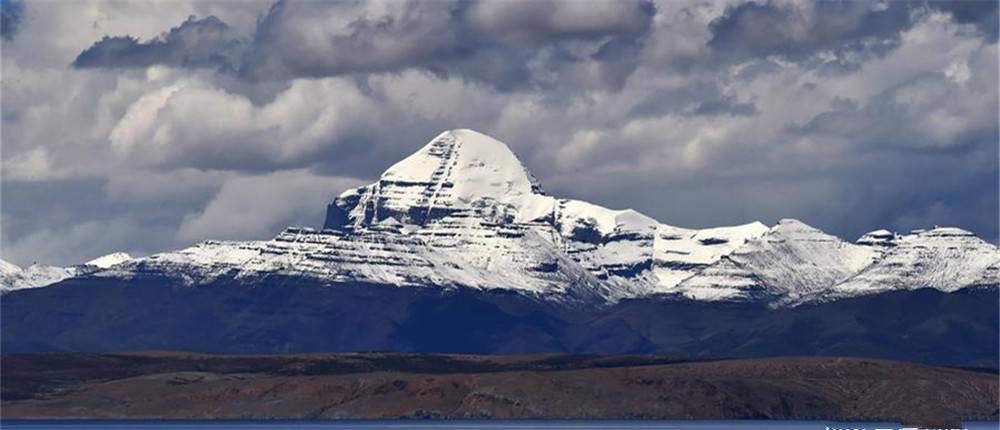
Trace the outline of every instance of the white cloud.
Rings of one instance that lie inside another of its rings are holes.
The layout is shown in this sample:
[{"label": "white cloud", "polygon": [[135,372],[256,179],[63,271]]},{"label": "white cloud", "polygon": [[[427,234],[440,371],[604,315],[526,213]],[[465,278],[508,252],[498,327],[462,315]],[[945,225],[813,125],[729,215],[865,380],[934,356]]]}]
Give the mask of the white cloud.
[{"label": "white cloud", "polygon": [[968,64],[964,59],[955,58],[945,69],[943,74],[957,84],[964,85],[970,78],[970,72]]},{"label": "white cloud", "polygon": [[266,239],[277,234],[282,228],[293,224],[317,227],[322,225],[325,211],[325,205],[344,190],[362,185],[357,179],[317,176],[304,170],[289,170],[264,175],[233,177],[225,182],[215,197],[202,212],[189,215],[183,221],[178,232],[178,238],[182,241],[197,241],[205,238],[228,239]]},{"label": "white cloud", "polygon": [[52,172],[53,169],[45,148],[41,147],[37,147],[25,152],[14,155],[6,159],[3,164],[3,170],[4,176],[13,180],[35,180],[53,177]]},{"label": "white cloud", "polygon": [[93,258],[113,252],[121,251],[136,255],[143,255],[142,251],[131,246],[138,237],[145,235],[162,235],[163,231],[154,231],[148,226],[141,225],[127,217],[98,220],[90,220],[71,225],[53,226],[45,226],[12,243],[5,243],[0,251],[0,258],[25,266],[34,263],[50,265],[63,265],[78,264]]},{"label": "white cloud", "polygon": [[[79,219],[59,218],[65,225],[19,213],[16,224],[6,221],[15,202],[4,200],[5,223],[4,246],[22,259],[82,260],[94,251],[87,240],[101,241],[101,227],[135,233],[133,244],[111,232],[107,243],[140,253],[171,248],[207,238],[267,238],[288,223],[319,224],[327,200],[344,188],[374,177],[445,128],[474,127],[508,142],[551,192],[614,206],[634,206],[666,222],[694,227],[784,216],[798,217],[848,236],[880,226],[945,218],[977,231],[995,232],[995,203],[996,151],[997,107],[997,47],[937,14],[926,15],[902,33],[897,47],[875,56],[826,47],[816,58],[774,61],[759,58],[731,66],[708,50],[709,25],[730,3],[658,3],[651,30],[637,45],[636,64],[620,87],[594,84],[607,76],[601,62],[589,57],[607,38],[584,43],[548,43],[546,31],[569,33],[631,26],[637,18],[573,4],[538,18],[536,34],[527,22],[507,22],[521,11],[488,10],[514,7],[487,3],[477,19],[482,29],[517,27],[536,39],[519,58],[530,72],[526,85],[503,89],[445,70],[436,72],[411,67],[379,73],[260,82],[205,69],[193,70],[158,66],[133,70],[68,69],[75,55],[105,35],[130,34],[146,41],[195,14],[213,13],[248,37],[269,3],[60,3],[36,3],[14,41],[3,45],[3,190],[76,181],[94,181],[99,192],[94,198],[117,212],[77,210],[84,202],[38,195],[37,212],[80,213]],[[282,27],[286,37],[322,50],[329,37],[360,16],[398,16],[402,10],[397,2],[376,2],[298,17],[308,27]],[[721,108],[709,114],[693,114],[703,101],[741,103],[754,107],[739,115]],[[489,57],[478,58],[477,72],[504,73]],[[392,39],[379,54],[398,59],[408,56]],[[66,249],[45,245],[62,235],[73,239]],[[931,177],[951,179],[919,188],[914,182]],[[316,61],[327,62],[352,54],[339,51]],[[856,68],[824,70],[823,65],[856,64]],[[984,208],[978,216],[961,205]],[[611,13],[608,22],[590,19]]]},{"label": "white cloud", "polygon": [[145,40],[153,38],[172,27],[176,26],[192,14],[202,16],[213,14],[249,36],[258,16],[267,10],[273,2],[266,0],[258,0],[234,2],[213,2],[178,0],[145,0],[124,2],[112,1],[35,1],[24,2],[23,21],[12,41],[4,41],[3,61],[13,61],[27,67],[63,69],[70,65],[78,54],[102,37],[127,34]]}]

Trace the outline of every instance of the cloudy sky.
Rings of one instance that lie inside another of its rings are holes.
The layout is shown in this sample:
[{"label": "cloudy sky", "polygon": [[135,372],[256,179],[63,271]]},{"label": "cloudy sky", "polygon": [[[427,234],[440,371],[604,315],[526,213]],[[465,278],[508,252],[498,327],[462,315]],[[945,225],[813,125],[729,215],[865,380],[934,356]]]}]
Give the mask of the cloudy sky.
[{"label": "cloudy sky", "polygon": [[17,263],[71,264],[118,250],[140,255],[187,246],[201,240],[270,238],[286,225],[320,225],[325,204],[344,189],[375,180],[384,169],[447,128],[474,128],[509,143],[552,195],[584,199],[614,208],[632,207],[671,225],[701,227],[794,217],[849,240],[877,227],[902,231],[936,225],[958,225],[995,242],[998,232],[998,107],[997,3],[726,1],[401,1],[343,2],[165,1],[2,1],[2,195],[2,258]]}]

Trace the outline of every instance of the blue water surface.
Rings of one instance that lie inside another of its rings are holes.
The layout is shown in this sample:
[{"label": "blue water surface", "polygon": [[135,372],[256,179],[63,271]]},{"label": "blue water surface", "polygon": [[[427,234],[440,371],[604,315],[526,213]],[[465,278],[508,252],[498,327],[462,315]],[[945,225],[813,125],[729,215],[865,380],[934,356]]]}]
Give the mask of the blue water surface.
[{"label": "blue water surface", "polygon": [[[128,430],[163,429],[210,429],[217,430],[240,429],[271,430],[283,429],[340,430],[566,430],[574,429],[593,430],[705,430],[713,429],[758,430],[772,429],[787,430],[824,430],[828,428],[849,429],[899,429],[904,427],[899,423],[885,422],[784,421],[573,421],[569,420],[549,421],[522,420],[506,421],[446,421],[432,420],[410,421],[383,421],[379,420],[357,421],[275,420],[84,420],[2,420],[0,425],[3,429],[58,430],[79,429],[83,430],[102,429]],[[998,423],[994,422],[965,423],[963,428],[973,430],[998,429]]]}]

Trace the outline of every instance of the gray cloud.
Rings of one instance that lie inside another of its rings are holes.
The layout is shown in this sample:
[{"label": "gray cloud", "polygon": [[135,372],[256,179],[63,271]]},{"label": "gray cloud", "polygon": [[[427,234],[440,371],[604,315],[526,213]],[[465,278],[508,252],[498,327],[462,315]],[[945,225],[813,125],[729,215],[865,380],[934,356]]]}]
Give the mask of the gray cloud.
[{"label": "gray cloud", "polygon": [[74,264],[115,251],[123,251],[142,256],[172,247],[189,245],[175,237],[181,219],[196,208],[205,206],[211,200],[219,187],[218,180],[187,171],[161,178],[147,174],[121,174],[109,179],[69,179],[34,181],[4,180],[2,184],[3,207],[2,228],[2,258],[24,265],[36,262],[47,264]]},{"label": "gray cloud", "polygon": [[996,149],[1000,134],[996,120],[999,114],[997,104],[997,72],[990,64],[996,56],[980,54],[954,60],[943,70],[917,74],[911,78],[870,96],[862,107],[850,100],[835,98],[831,103],[832,109],[819,114],[801,126],[791,126],[789,131],[799,136],[841,139],[864,151],[886,150],[898,153],[934,153],[965,152],[977,149]]},{"label": "gray cloud", "polygon": [[[539,70],[546,73],[554,71],[561,76],[571,76],[575,65],[592,61],[604,64],[623,62],[626,70],[606,71],[606,75],[627,74],[635,65],[634,60],[629,64],[633,47],[649,30],[655,7],[644,1],[575,3],[551,1],[525,2],[429,2],[413,1],[396,4],[390,11],[346,19],[331,28],[315,24],[330,21],[331,17],[358,14],[359,5],[350,2],[333,4],[282,2],[277,3],[261,21],[254,38],[254,50],[245,65],[245,73],[259,79],[287,76],[333,76],[354,73],[390,72],[413,68],[422,68],[443,76],[455,75],[486,83],[503,90],[551,84],[553,80],[538,76]],[[616,83],[615,77],[600,76]]]},{"label": "gray cloud", "polygon": [[751,58],[777,55],[793,59],[802,59],[824,50],[831,50],[840,54],[851,53],[858,55],[883,55],[898,45],[901,32],[908,30],[924,15],[932,11],[949,12],[957,23],[973,23],[989,40],[996,41],[997,10],[996,1],[942,1],[920,2],[903,1],[875,2],[840,1],[806,2],[746,2],[727,8],[724,14],[710,23],[712,36],[708,45],[716,50],[738,58]]},{"label": "gray cloud", "polygon": [[589,2],[585,4],[554,1],[522,2],[399,2],[379,11],[361,2],[276,2],[259,21],[252,38],[238,38],[226,24],[212,16],[200,20],[191,18],[157,38],[142,43],[131,36],[106,37],[81,53],[74,62],[75,67],[135,68],[159,64],[187,67],[211,67],[230,71],[256,81],[307,77],[312,78],[421,69],[443,76],[458,76],[505,90],[568,85],[621,87],[625,78],[638,66],[638,55],[642,39],[648,34],[655,9],[650,2],[640,0],[624,2]]},{"label": "gray cloud", "polygon": [[740,101],[734,96],[725,94],[717,82],[693,81],[679,88],[659,90],[649,94],[633,106],[628,116],[634,118],[655,118],[670,114],[693,115],[697,116],[725,114],[739,116],[750,116],[757,113],[757,108],[752,102]]},{"label": "gray cloud", "polygon": [[208,236],[223,239],[259,239],[261,232],[267,232],[271,235],[275,235],[284,228],[309,219],[307,226],[316,226],[315,220],[323,219],[325,212],[325,204],[337,190],[344,190],[362,185],[361,181],[349,178],[321,177],[304,170],[289,170],[264,175],[235,177],[225,183],[203,211],[191,213],[184,217],[178,231],[179,238],[183,241],[196,241]]},{"label": "gray cloud", "polygon": [[247,44],[236,36],[229,26],[214,16],[198,19],[192,15],[185,22],[154,39],[143,43],[130,36],[107,36],[79,54],[72,64],[76,68],[106,67],[143,68],[158,64],[182,67],[209,67],[224,70],[235,68]]},{"label": "gray cloud", "polygon": [[866,2],[838,1],[807,3],[780,3],[768,1],[763,3],[746,2],[727,9],[725,14],[711,23],[712,38],[709,42],[709,46],[733,55],[751,58],[778,55],[794,58],[802,58],[820,50],[835,48],[853,44],[868,38],[897,38],[900,31],[911,26],[909,2],[890,2],[882,5]]}]

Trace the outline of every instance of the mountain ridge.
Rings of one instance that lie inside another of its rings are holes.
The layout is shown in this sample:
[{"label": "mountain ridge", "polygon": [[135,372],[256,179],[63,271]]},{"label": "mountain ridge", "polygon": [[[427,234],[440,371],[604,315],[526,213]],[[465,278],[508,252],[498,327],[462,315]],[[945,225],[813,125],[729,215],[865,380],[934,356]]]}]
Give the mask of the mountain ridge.
[{"label": "mountain ridge", "polygon": [[367,351],[470,353],[660,353],[695,358],[808,355],[876,357],[965,366],[996,366],[1000,251],[962,229],[943,227],[903,235],[875,229],[852,244],[791,218],[770,227],[759,222],[703,230],[669,226],[633,210],[613,210],[582,201],[549,196],[505,144],[467,130],[443,133],[374,182],[339,194],[328,207],[327,229],[288,227],[270,240],[204,241],[188,248],[137,258],[115,255],[63,269],[58,281],[43,288],[1,289],[0,346],[6,352],[180,350],[222,353],[265,353]]},{"label": "mountain ridge", "polygon": [[189,286],[229,279],[249,285],[269,276],[289,276],[329,283],[357,282],[405,286],[507,290],[555,302],[600,304],[660,294],[672,294],[698,301],[758,301],[780,306],[832,300],[892,290],[930,287],[949,292],[968,287],[998,285],[1000,250],[960,228],[945,227],[904,235],[877,229],[850,243],[794,219],[783,219],[771,228],[758,221],[736,226],[690,229],[667,225],[632,209],[613,210],[586,202],[547,196],[533,174],[504,143],[470,129],[447,130],[384,172],[377,182],[341,192],[328,206],[323,229],[289,227],[269,241],[205,241],[188,248],[135,259],[113,254],[87,263],[93,270],[67,271],[59,280],[75,276],[124,279],[158,277]]}]

